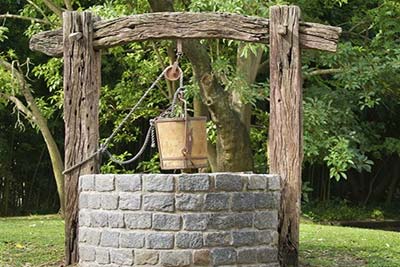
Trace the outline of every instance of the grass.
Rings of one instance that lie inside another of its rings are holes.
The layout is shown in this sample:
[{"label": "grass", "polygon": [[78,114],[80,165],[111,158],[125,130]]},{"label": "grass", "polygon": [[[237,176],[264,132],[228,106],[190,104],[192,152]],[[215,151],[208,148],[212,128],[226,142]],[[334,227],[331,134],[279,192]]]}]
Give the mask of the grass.
[{"label": "grass", "polygon": [[[360,266],[377,267],[400,267],[400,233],[384,231],[321,225],[306,222],[301,224],[300,241],[300,252],[301,266],[306,267],[356,267]],[[63,256],[63,223],[58,216],[29,216],[31,217],[0,218],[0,267],[40,267],[59,266]]]},{"label": "grass", "polygon": [[359,266],[378,267],[400,267],[400,233],[387,231],[363,229],[346,227],[320,225],[303,223],[300,227],[300,255],[303,266],[317,267],[321,266],[332,267],[355,267]]},{"label": "grass", "polygon": [[32,216],[26,217],[0,218],[0,267],[17,267],[22,266],[26,267],[41,266],[59,266],[59,263],[63,256],[63,249],[64,223],[59,217],[55,215],[49,216]]}]

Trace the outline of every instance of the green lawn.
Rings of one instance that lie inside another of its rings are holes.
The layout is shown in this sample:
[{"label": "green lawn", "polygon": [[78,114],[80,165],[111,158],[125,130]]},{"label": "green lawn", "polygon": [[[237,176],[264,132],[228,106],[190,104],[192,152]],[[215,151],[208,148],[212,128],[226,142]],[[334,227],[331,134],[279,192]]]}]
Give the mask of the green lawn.
[{"label": "green lawn", "polygon": [[52,266],[58,266],[63,254],[63,249],[64,223],[59,217],[55,216],[37,216],[6,218],[0,218],[0,267],[17,267],[21,266],[28,267],[39,266],[43,267]]},{"label": "green lawn", "polygon": [[306,224],[302,223],[300,229],[300,248],[301,260],[303,266],[318,267],[316,266],[343,267],[371,266],[378,267],[400,267],[400,233],[387,231],[373,230],[345,227],[331,226],[312,224]]},{"label": "green lawn", "polygon": [[[341,227],[301,223],[301,264],[305,267],[332,267],[336,266],[345,267],[369,266],[380,267],[400,267],[400,233],[393,232]],[[28,217],[8,218],[0,219],[0,267],[17,267],[21,266],[28,267],[39,266],[43,267],[58,266],[63,256],[63,222],[56,216],[32,216]]]}]

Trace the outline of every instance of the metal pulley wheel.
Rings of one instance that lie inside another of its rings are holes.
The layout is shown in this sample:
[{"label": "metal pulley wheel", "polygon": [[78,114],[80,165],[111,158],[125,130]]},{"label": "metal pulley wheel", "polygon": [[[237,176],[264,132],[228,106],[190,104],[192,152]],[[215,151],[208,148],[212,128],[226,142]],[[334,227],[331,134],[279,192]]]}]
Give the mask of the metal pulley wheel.
[{"label": "metal pulley wheel", "polygon": [[165,76],[165,78],[171,81],[175,81],[179,79],[181,77],[182,73],[182,71],[180,67],[175,63],[166,68],[164,76]]}]

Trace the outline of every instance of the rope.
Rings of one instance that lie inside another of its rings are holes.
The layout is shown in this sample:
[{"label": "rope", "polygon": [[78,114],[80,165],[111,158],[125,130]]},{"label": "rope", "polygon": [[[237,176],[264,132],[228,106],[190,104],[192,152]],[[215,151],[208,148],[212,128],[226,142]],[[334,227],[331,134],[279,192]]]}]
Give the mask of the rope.
[{"label": "rope", "polygon": [[64,175],[79,167],[102,153],[106,153],[110,160],[118,164],[123,165],[128,164],[133,162],[142,155],[145,149],[148,144],[150,139],[152,140],[152,147],[155,146],[154,135],[154,121],[162,117],[166,117],[169,115],[174,113],[176,103],[180,93],[184,90],[183,83],[183,72],[179,67],[180,75],[180,83],[179,87],[174,94],[173,100],[170,106],[164,112],[154,119],[150,120],[150,126],[146,135],[144,143],[139,151],[135,156],[130,159],[125,161],[121,161],[114,157],[108,150],[108,146],[111,141],[122,127],[126,123],[130,117],[144,100],[152,89],[153,89],[165,74],[168,68],[165,68],[160,74],[157,78],[145,92],[135,105],[131,108],[129,112],[117,127],[107,139],[101,144],[99,149],[85,159],[64,170],[62,173]]}]

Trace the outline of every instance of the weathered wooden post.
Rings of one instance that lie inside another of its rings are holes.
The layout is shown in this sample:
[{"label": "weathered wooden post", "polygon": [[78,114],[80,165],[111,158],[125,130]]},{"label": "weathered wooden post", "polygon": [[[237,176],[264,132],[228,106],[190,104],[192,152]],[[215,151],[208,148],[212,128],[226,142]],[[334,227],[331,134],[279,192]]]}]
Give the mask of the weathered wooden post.
[{"label": "weathered wooden post", "polygon": [[301,59],[299,29],[300,9],[296,6],[273,6],[270,10],[270,121],[268,151],[269,157],[270,173],[280,174],[282,187],[281,198],[281,207],[279,213],[279,254],[281,266],[298,266],[299,225],[301,180],[301,169],[303,153],[302,136],[302,92]]},{"label": "weathered wooden post", "polygon": [[[101,83],[101,59],[99,51],[94,50],[92,41],[93,37],[93,20],[91,12],[65,12],[63,15],[63,33],[64,77],[64,111],[65,133],[65,170],[85,159],[94,153],[98,148],[99,138],[98,115],[99,95]],[[72,170],[65,175],[66,204],[65,219],[65,252],[66,257],[65,261],[66,265],[72,264],[78,262],[77,233],[78,211],[78,179],[80,175],[98,173],[99,167],[99,162],[97,158],[93,158],[81,166]]]}]

